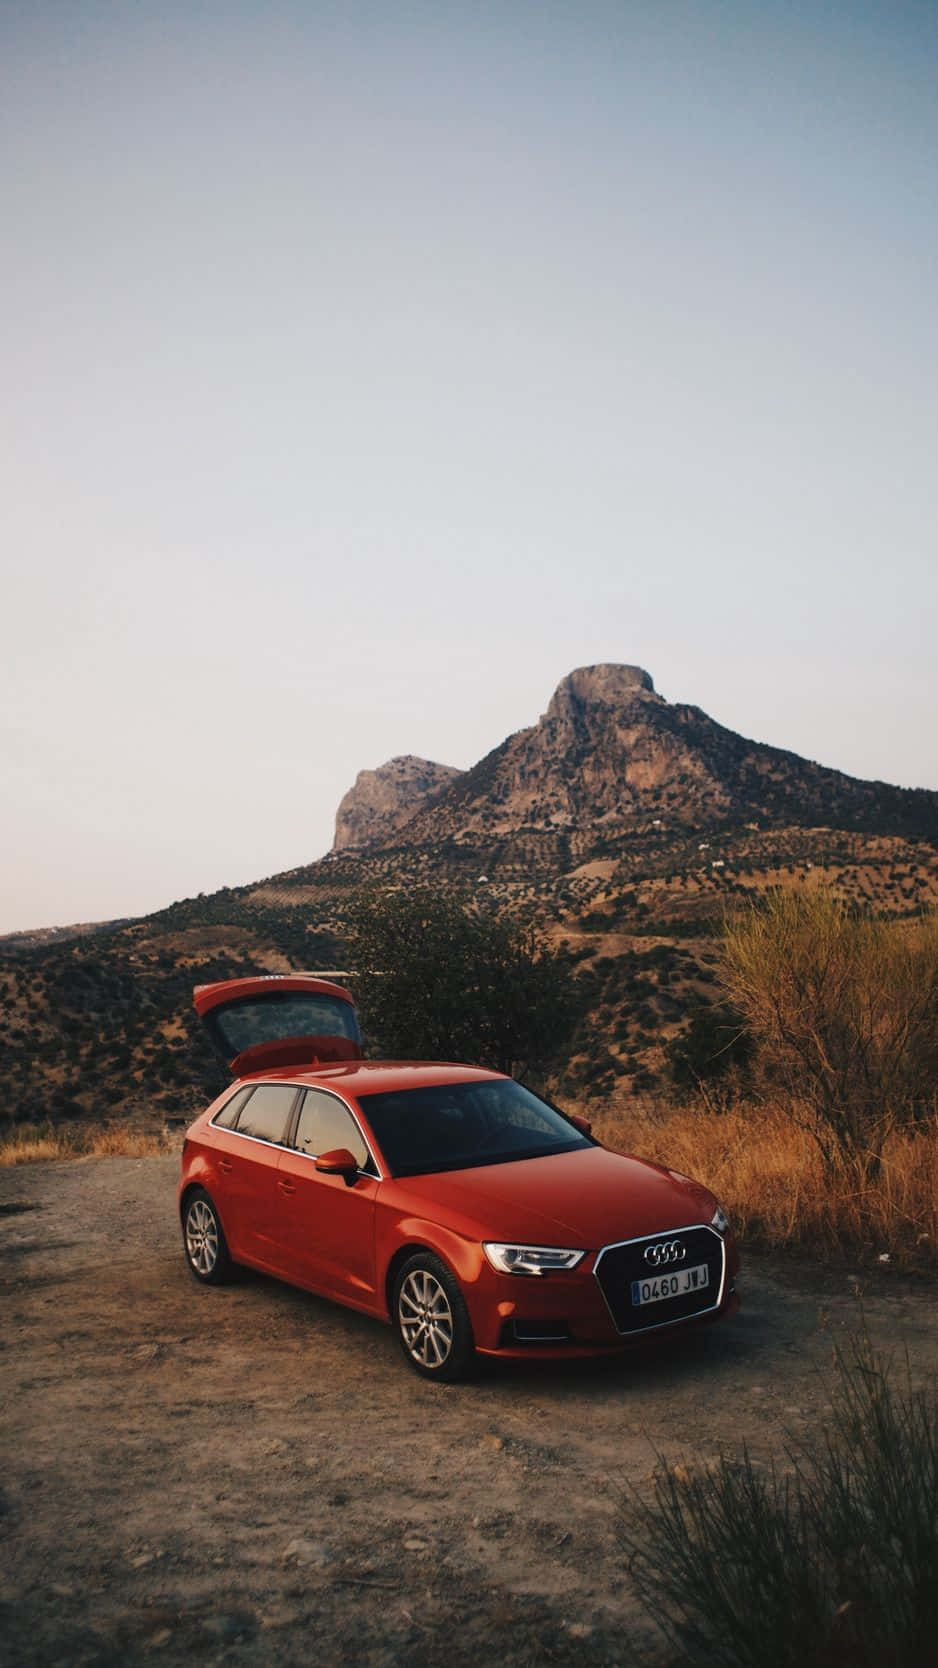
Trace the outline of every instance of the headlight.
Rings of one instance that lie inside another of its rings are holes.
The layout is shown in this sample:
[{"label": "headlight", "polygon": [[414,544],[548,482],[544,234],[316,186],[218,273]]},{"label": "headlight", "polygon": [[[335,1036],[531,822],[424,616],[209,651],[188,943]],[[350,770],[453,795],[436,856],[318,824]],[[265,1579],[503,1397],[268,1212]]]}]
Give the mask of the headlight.
[{"label": "headlight", "polygon": [[711,1225],[720,1235],[725,1235],[728,1231],[730,1226],[728,1217],[724,1212],[718,1205],[711,1219]]},{"label": "headlight", "polygon": [[572,1270],[586,1254],[583,1250],[485,1242],[482,1247],[487,1259],[493,1268],[502,1273],[529,1275],[541,1275],[553,1271]]}]

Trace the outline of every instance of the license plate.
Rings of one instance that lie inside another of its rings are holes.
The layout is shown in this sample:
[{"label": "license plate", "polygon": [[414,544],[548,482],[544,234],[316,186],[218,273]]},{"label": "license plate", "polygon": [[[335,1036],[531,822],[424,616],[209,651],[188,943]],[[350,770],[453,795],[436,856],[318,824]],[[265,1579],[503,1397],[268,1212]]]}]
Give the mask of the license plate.
[{"label": "license plate", "polygon": [[634,1307],[688,1294],[706,1287],[709,1282],[709,1270],[707,1264],[682,1269],[676,1272],[651,1276],[646,1279],[631,1282],[631,1300]]}]

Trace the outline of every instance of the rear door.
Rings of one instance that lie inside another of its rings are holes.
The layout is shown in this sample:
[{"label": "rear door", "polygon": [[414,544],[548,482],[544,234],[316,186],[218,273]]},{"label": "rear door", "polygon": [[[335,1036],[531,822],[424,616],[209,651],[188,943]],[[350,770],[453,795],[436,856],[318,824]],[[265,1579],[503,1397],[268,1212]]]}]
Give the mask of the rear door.
[{"label": "rear door", "polygon": [[[291,1272],[289,1277],[322,1293],[373,1311],[376,1306],[375,1239],[375,1201],[380,1184],[376,1165],[355,1118],[341,1097],[321,1089],[307,1089],[298,1111],[290,1150],[279,1153],[278,1183],[281,1195],[281,1229]],[[351,1186],[342,1175],[327,1175],[316,1170],[315,1157],[342,1148],[348,1149],[359,1163],[359,1173]]]},{"label": "rear door", "polygon": [[254,976],[194,988],[193,1001],[213,1045],[235,1077],[294,1066],[361,1057],[358,1017],[351,994],[345,987],[312,974]]},{"label": "rear door", "polygon": [[294,1085],[259,1082],[241,1105],[234,1128],[218,1130],[216,1140],[216,1162],[221,1181],[219,1205],[234,1256],[242,1256],[279,1273],[284,1266],[285,1254],[282,1239],[278,1166],[298,1093]]},{"label": "rear door", "polygon": [[253,1091],[253,1084],[236,1089],[215,1115],[207,1132],[203,1150],[208,1169],[205,1180],[211,1195],[218,1207],[231,1253],[237,1260],[244,1252],[242,1223],[243,1205],[239,1203],[239,1193],[243,1193],[247,1180],[247,1167],[237,1162],[244,1154],[244,1148],[235,1131],[240,1112]]}]

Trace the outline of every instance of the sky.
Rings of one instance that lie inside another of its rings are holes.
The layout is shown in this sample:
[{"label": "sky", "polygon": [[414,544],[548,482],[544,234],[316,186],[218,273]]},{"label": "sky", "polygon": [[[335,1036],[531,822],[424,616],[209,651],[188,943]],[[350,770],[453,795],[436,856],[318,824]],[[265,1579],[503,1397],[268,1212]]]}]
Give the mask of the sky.
[{"label": "sky", "polygon": [[644,665],[667,699],[695,703],[729,728],[861,776],[938,789],[938,469],[938,193],[938,5],[757,0],[426,0],[380,2],[0,0],[0,516],[0,785],[0,932],[135,914],[312,861],[330,847],[336,805],[359,771],[406,752],[466,767],[545,710],[556,683],[574,667],[606,660]]}]

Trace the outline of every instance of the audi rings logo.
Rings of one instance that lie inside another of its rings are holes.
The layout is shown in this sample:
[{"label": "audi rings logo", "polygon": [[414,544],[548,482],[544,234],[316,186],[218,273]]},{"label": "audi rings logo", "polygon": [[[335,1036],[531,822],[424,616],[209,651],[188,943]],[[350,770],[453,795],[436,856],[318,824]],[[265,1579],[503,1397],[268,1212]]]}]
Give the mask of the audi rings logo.
[{"label": "audi rings logo", "polygon": [[682,1261],[686,1256],[686,1250],[684,1245],[679,1239],[668,1242],[660,1242],[647,1246],[643,1255],[647,1262],[657,1268]]}]

